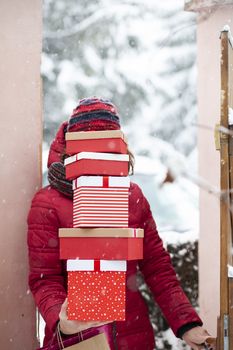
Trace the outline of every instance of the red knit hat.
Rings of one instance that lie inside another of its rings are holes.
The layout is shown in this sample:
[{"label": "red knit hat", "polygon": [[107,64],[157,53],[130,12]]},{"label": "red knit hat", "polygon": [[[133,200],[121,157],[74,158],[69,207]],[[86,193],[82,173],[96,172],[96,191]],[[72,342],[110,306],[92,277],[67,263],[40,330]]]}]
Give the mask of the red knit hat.
[{"label": "red knit hat", "polygon": [[68,122],[67,132],[80,131],[87,131],[110,130],[115,130],[120,129],[120,123],[118,113],[116,108],[110,101],[95,97],[91,97],[80,100],[78,105],[74,110]]}]

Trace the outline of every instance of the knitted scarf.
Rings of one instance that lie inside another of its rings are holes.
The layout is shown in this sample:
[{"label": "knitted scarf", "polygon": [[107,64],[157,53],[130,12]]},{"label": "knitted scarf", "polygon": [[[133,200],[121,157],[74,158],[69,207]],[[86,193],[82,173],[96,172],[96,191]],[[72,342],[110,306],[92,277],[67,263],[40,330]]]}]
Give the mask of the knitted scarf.
[{"label": "knitted scarf", "polygon": [[48,180],[51,186],[52,187],[56,189],[63,194],[68,197],[71,198],[73,197],[72,182],[67,180],[65,176],[65,169],[64,165],[60,162],[55,162],[50,165],[50,166],[48,170]]}]

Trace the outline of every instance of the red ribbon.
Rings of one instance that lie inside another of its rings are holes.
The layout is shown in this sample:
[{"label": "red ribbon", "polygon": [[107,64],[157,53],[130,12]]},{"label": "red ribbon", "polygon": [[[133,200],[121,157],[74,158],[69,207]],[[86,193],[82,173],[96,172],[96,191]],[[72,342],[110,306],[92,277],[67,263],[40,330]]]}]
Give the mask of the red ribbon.
[{"label": "red ribbon", "polygon": [[109,177],[107,176],[103,176],[103,187],[106,187],[104,188],[109,187]]},{"label": "red ribbon", "polygon": [[94,271],[100,271],[100,260],[94,260]]}]

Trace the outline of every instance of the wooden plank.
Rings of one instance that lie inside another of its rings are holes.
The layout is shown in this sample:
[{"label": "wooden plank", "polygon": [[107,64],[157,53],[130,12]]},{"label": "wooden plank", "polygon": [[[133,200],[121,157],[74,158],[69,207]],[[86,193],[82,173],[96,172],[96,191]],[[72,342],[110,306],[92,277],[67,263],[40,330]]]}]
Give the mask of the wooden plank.
[{"label": "wooden plank", "polygon": [[[229,135],[223,132],[220,132],[220,183],[222,194],[220,206],[220,279],[220,324],[218,337],[219,349],[224,349],[224,315],[228,315],[228,302],[229,298],[228,283],[228,272],[227,268],[229,261],[229,241],[230,219],[230,214],[229,207],[230,203],[228,191],[230,186],[229,177],[229,147],[228,143]],[[221,34],[221,54],[222,52],[221,61],[221,116],[220,125],[223,127],[228,129],[228,33],[224,31]]]},{"label": "wooden plank", "polygon": [[[233,106],[233,53],[232,40],[233,39],[229,38],[230,33],[228,32],[228,70],[228,114]],[[229,284],[229,349],[233,349],[233,278],[228,278]],[[230,189],[233,190],[233,137],[229,135],[229,171]],[[231,230],[229,239],[230,241],[230,247],[232,247],[233,237],[232,238],[233,228],[233,193],[230,192],[230,204],[231,212],[230,210],[231,224]],[[232,250],[230,253],[231,262],[230,260],[230,265],[232,265]],[[229,129],[233,132],[233,125],[229,125]]]},{"label": "wooden plank", "polygon": [[[232,265],[232,245],[233,239],[232,235],[233,229],[233,210],[232,212],[233,194],[231,191],[233,188],[233,137],[222,130],[220,133],[221,180],[221,189],[222,193],[220,209],[221,224],[220,227],[220,244],[221,248],[220,265],[220,324],[218,324],[218,350],[225,349],[224,344],[224,335],[229,337],[225,337],[225,344],[229,350],[233,350],[233,279],[228,277],[228,265]],[[221,34],[221,112],[221,126],[232,132],[233,130],[233,125],[229,126],[229,112],[233,105],[233,54],[232,39],[229,30],[224,30]],[[227,316],[229,322],[227,330],[224,330],[224,316]]]}]

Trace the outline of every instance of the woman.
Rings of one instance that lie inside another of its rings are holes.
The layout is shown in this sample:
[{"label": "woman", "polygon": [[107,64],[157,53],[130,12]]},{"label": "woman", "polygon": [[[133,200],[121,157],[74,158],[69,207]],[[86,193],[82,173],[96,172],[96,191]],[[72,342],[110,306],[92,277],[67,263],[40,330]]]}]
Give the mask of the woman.
[{"label": "woman", "polygon": [[[29,277],[29,284],[37,305],[46,323],[44,345],[49,344],[56,329],[58,322],[61,331],[65,338],[82,331],[85,336],[86,330],[95,327],[101,327],[100,323],[92,322],[68,321],[66,313],[66,297],[67,277],[65,263],[59,259],[59,251],[58,228],[63,227],[72,227],[72,183],[66,180],[63,162],[65,155],[65,132],[79,131],[116,130],[121,128],[116,108],[111,102],[102,99],[88,98],[80,101],[68,122],[62,124],[51,146],[48,161],[48,177],[50,184],[36,193],[28,217],[28,239],[30,272]],[[136,279],[137,269],[141,271],[157,302],[174,333],[178,337],[182,338],[194,349],[202,349],[201,345],[209,335],[202,327],[202,322],[185,295],[180,286],[170,260],[169,254],[165,251],[157,230],[149,205],[139,186],[131,182],[129,200],[129,227],[138,227],[144,229],[144,259],[139,261],[128,261],[127,268],[126,315],[126,321],[109,323],[105,327],[110,335],[110,349],[128,350],[151,350],[155,348],[153,332],[149,319],[147,308],[138,290]]]}]

